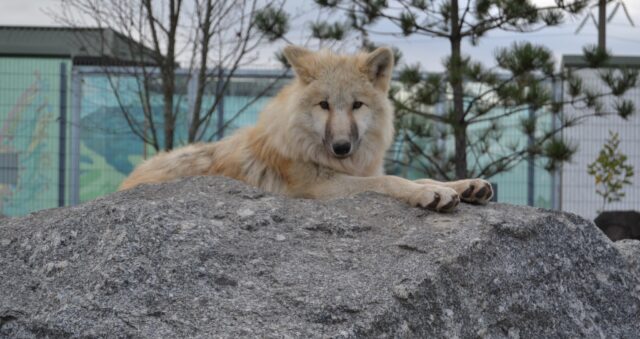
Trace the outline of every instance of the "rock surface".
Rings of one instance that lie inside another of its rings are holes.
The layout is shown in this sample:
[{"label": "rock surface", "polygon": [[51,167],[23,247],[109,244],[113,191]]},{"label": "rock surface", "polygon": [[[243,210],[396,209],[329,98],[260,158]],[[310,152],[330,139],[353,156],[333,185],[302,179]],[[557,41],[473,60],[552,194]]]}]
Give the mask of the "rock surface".
[{"label": "rock surface", "polygon": [[615,247],[616,247],[625,259],[626,262],[630,271],[637,276],[640,277],[640,240],[630,239],[625,239],[614,242]]},{"label": "rock surface", "polygon": [[318,337],[477,338],[604,337],[637,338],[640,328],[640,278],[629,271],[623,256],[593,224],[573,215],[500,204],[484,206],[461,205],[455,213],[439,214],[411,207],[390,198],[371,193],[325,202],[291,199],[270,195],[226,178],[208,177],[143,187],[103,197],[76,207],[42,211],[23,218],[2,220],[0,227],[0,337],[131,337],[314,338]]}]

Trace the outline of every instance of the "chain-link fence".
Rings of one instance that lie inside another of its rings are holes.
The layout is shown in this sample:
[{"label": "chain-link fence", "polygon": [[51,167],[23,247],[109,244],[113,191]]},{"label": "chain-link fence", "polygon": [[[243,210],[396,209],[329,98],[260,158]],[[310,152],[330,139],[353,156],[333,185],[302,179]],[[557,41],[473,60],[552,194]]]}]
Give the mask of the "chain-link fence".
[{"label": "chain-link fence", "polygon": [[0,64],[0,213],[7,215],[21,215],[36,210],[60,206],[66,203],[66,172],[68,163],[67,134],[68,95],[70,62],[63,59],[40,59],[2,58]]},{"label": "chain-link fence", "polygon": [[[0,65],[0,212],[11,217],[46,208],[76,204],[115,191],[120,183],[140,161],[156,152],[135,135],[122,112],[126,110],[136,116],[142,116],[141,93],[138,81],[127,68],[74,65],[67,59],[1,57]],[[574,160],[557,173],[546,172],[543,161],[533,158],[523,161],[508,171],[489,178],[498,187],[498,201],[573,211],[591,218],[602,203],[596,193],[593,179],[587,175],[586,164],[594,160],[610,130],[620,132],[622,149],[636,167],[640,169],[640,150],[638,137],[640,118],[636,115],[625,121],[619,118],[595,119],[566,131],[564,135],[580,146]],[[279,70],[267,71],[238,71],[232,79],[201,139],[214,141],[241,127],[253,124],[261,108],[290,79],[290,74]],[[186,71],[179,71],[177,81],[188,85],[174,95],[178,113],[176,141],[179,146],[187,142],[186,132],[194,99],[195,83]],[[501,123],[505,141],[527,142],[527,137],[517,128],[522,116],[517,115]],[[640,193],[636,185],[627,189],[627,197],[614,208],[638,209]],[[160,117],[162,109],[161,89],[151,87],[149,94],[150,109]],[[420,172],[394,163],[386,167],[394,174],[415,178]],[[203,97],[203,107],[210,107],[215,100],[215,89],[210,89]],[[390,159],[401,159],[403,144],[395,144]],[[640,92],[637,88],[627,95],[640,105]],[[562,86],[549,83],[550,91],[561,95]],[[496,144],[490,148],[496,153],[504,145]],[[593,85],[603,87],[593,75]],[[524,111],[523,116],[537,113]]]},{"label": "chain-link fence", "polygon": [[[613,114],[586,120],[581,124],[564,131],[564,137],[574,142],[577,147],[577,151],[571,162],[564,164],[559,179],[559,186],[560,202],[559,209],[572,212],[591,219],[595,218],[600,210],[640,210],[640,177],[636,176],[631,179],[632,184],[624,186],[623,191],[625,195],[620,201],[603,204],[603,197],[597,194],[594,177],[588,174],[587,169],[588,165],[594,162],[611,132],[619,134],[620,138],[619,150],[628,157],[627,162],[634,166],[636,174],[640,169],[640,116],[638,112],[640,105],[640,85],[626,92],[622,98],[604,97],[602,101],[604,113],[614,112],[616,104],[623,99],[628,99],[635,103],[635,113],[625,119]],[[574,71],[583,81],[584,86],[590,88],[596,93],[606,93],[609,89],[601,77],[601,70],[582,69]],[[625,60],[624,64],[619,67],[640,67],[640,58]],[[582,113],[569,106],[564,109],[564,115],[578,115]],[[575,66],[569,63],[567,67]]]}]

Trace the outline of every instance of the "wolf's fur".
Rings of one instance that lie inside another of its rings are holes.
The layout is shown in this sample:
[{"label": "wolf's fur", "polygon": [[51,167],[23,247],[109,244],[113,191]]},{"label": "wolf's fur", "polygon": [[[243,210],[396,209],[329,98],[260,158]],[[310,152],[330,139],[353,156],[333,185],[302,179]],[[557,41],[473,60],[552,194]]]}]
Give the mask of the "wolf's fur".
[{"label": "wolf's fur", "polygon": [[[450,210],[458,204],[461,195],[463,201],[485,203],[492,195],[491,189],[486,181],[475,179],[445,183],[428,180],[411,181],[398,177],[383,175],[383,159],[393,139],[393,110],[387,97],[393,65],[393,54],[389,48],[381,48],[371,53],[364,53],[353,56],[337,55],[327,51],[313,52],[299,47],[289,46],[283,52],[297,74],[295,81],[281,91],[263,110],[256,125],[242,130],[218,142],[206,144],[195,144],[157,155],[138,166],[122,184],[120,189],[126,189],[145,183],[158,183],[181,177],[203,175],[222,175],[241,180],[267,191],[284,194],[294,197],[319,198],[341,197],[365,191],[375,191],[401,199],[414,205],[439,210]],[[350,145],[348,154],[336,148],[338,144]],[[357,107],[356,101],[362,102],[361,107]]]}]

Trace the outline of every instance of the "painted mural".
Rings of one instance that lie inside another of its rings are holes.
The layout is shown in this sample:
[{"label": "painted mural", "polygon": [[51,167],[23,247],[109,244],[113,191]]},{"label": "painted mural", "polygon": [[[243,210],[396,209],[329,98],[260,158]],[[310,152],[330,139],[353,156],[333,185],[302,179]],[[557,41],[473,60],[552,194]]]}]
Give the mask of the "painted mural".
[{"label": "painted mural", "polygon": [[60,64],[68,62],[62,59],[35,59],[16,58],[0,60],[0,213],[7,216],[23,215],[31,211],[58,206],[58,172],[59,136]]},{"label": "painted mural", "polygon": [[[80,200],[85,201],[115,191],[121,182],[144,158],[145,146],[139,137],[132,133],[122,112],[123,108],[141,125],[143,116],[135,78],[127,75],[120,77],[112,75],[111,81],[103,74],[89,74],[82,77],[81,127]],[[236,129],[252,124],[256,121],[259,110],[265,105],[269,98],[264,97],[257,100],[250,96],[227,95],[224,100],[225,120],[233,119],[225,129],[227,136]],[[179,110],[184,113],[178,116],[176,130],[176,145],[182,145],[186,143],[188,100],[177,95],[175,101],[184,106]],[[151,99],[154,120],[158,131],[163,131],[162,102],[161,93],[156,93]],[[203,104],[205,108],[215,100],[214,96],[205,96]],[[245,85],[250,86],[255,91],[259,91],[260,87],[254,81]],[[156,151],[147,144],[145,154],[150,155]],[[161,132],[158,139],[161,146],[164,142]],[[215,121],[208,130],[215,132]],[[242,111],[242,115],[236,115],[237,111]],[[118,97],[114,94],[117,89]],[[209,138],[205,136],[205,141]]]}]

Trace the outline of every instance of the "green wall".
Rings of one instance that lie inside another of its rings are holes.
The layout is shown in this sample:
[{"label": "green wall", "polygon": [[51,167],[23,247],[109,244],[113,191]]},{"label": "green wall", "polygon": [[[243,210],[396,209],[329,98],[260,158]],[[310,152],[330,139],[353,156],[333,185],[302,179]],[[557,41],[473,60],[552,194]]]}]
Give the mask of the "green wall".
[{"label": "green wall", "polygon": [[59,183],[58,179],[59,163],[59,132],[61,76],[60,72],[61,64],[65,65],[67,72],[67,89],[69,84],[71,64],[68,59],[30,58],[0,58],[0,213],[9,216],[22,215],[32,211],[58,206]]}]

